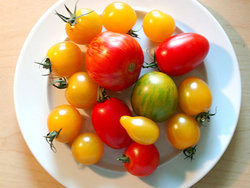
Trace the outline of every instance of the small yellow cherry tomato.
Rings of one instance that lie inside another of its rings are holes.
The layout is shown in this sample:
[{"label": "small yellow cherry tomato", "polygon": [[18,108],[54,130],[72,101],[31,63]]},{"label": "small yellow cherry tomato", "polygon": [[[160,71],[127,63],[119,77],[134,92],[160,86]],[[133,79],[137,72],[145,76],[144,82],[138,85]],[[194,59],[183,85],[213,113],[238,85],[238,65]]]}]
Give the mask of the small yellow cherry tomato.
[{"label": "small yellow cherry tomato", "polygon": [[47,122],[49,132],[50,132],[47,136],[51,135],[52,137],[54,133],[54,135],[53,139],[51,136],[52,142],[54,138],[59,142],[68,143],[75,139],[80,133],[82,126],[83,121],[82,117],[78,111],[77,109],[70,105],[60,105],[56,107],[50,112]]},{"label": "small yellow cherry tomato", "polygon": [[67,77],[79,71],[82,65],[83,61],[83,54],[80,49],[77,45],[73,43],[68,41],[63,41],[65,42],[60,42],[50,47],[47,53],[47,57],[49,60],[51,64],[51,68],[52,72],[61,77]]},{"label": "small yellow cherry tomato", "polygon": [[90,9],[80,9],[76,11],[76,17],[80,17],[76,19],[76,23],[72,25],[69,23],[66,24],[66,32],[70,40],[78,44],[87,44],[98,34],[102,31],[102,23],[101,18],[97,13]]},{"label": "small yellow cherry tomato", "polygon": [[127,33],[135,24],[137,19],[136,12],[127,4],[123,2],[114,2],[110,4],[104,9],[104,10],[102,14],[102,21],[105,28],[109,31],[111,31],[121,33]]},{"label": "small yellow cherry tomato", "polygon": [[71,76],[68,82],[68,86],[66,90],[66,98],[69,103],[74,106],[79,108],[88,109],[94,106],[95,105],[97,100],[98,86],[89,76],[86,72],[78,72]]},{"label": "small yellow cherry tomato", "polygon": [[123,116],[120,118],[120,122],[123,127],[124,127],[131,139],[140,144],[145,145],[149,145],[155,143],[159,136],[159,129],[156,123],[150,119],[142,116],[133,117],[129,116]]},{"label": "small yellow cherry tomato", "polygon": [[170,16],[159,10],[153,10],[148,13],[145,16],[143,20],[143,28],[144,32],[148,38],[155,42],[161,42],[165,39],[169,37],[174,33],[175,29],[175,23],[174,19]]},{"label": "small yellow cherry tomato", "polygon": [[179,105],[183,111],[184,112],[189,115],[196,115],[202,112],[207,112],[209,109],[212,103],[212,94],[208,86],[204,81],[199,78],[195,77],[188,77],[183,81],[179,87],[178,93],[179,99],[178,98],[179,104]]},{"label": "small yellow cherry tomato", "polygon": [[104,150],[104,145],[100,139],[96,134],[92,133],[84,133],[80,135],[73,141],[71,148],[72,153],[75,159],[79,162],[86,165],[94,164],[98,162],[101,158],[103,154]]},{"label": "small yellow cherry tomato", "polygon": [[169,141],[175,148],[180,149],[185,149],[194,145],[199,141],[200,135],[200,127],[199,125],[192,117],[182,113],[178,113],[180,114],[176,114],[169,119],[166,130],[168,139]]}]

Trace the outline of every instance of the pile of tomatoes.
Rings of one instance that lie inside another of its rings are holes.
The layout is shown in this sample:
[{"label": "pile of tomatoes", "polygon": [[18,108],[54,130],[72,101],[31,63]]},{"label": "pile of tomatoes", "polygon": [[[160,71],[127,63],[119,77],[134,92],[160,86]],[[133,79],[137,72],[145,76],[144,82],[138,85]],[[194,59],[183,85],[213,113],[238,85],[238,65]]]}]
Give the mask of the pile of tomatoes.
[{"label": "pile of tomatoes", "polygon": [[[202,63],[209,50],[209,44],[206,38],[196,33],[184,33],[173,35],[176,26],[173,18],[159,10],[154,10],[146,14],[143,20],[143,31],[150,41],[158,42],[158,46],[155,50],[153,63],[144,63],[144,56],[142,48],[136,39],[137,35],[132,29],[137,19],[136,13],[128,4],[121,2],[115,2],[108,5],[100,16],[94,11],[90,9],[76,9],[72,12],[65,5],[70,17],[55,12],[66,24],[66,31],[69,41],[60,42],[50,47],[44,60],[40,64],[54,76],[59,78],[51,84],[58,88],[65,89],[65,96],[69,104],[62,104],[53,109],[48,116],[48,133],[45,137],[54,152],[53,139],[63,143],[70,143],[73,156],[79,162],[87,165],[97,163],[102,157],[104,150],[104,144],[115,149],[127,148],[118,160],[123,162],[127,171],[136,176],[148,176],[158,167],[160,158],[159,152],[154,144],[159,136],[159,128],[156,122],[162,122],[168,120],[166,124],[166,138],[177,149],[184,150],[194,146],[200,138],[200,126],[199,122],[203,123],[208,120],[211,115],[208,111],[212,102],[212,94],[207,84],[198,77],[188,77],[177,87],[171,76],[182,75],[192,70]],[[132,86],[131,101],[133,112],[128,108],[127,104],[118,98],[106,95],[108,90],[120,92]],[[91,109],[91,121],[95,132],[82,132],[83,118],[78,109]],[[154,67],[159,69],[145,74],[139,78],[141,68]],[[87,50],[84,55],[78,45],[87,45]],[[183,113],[179,113],[176,109],[178,104]],[[82,71],[86,65],[87,72]],[[103,31],[103,26],[107,31]]]}]

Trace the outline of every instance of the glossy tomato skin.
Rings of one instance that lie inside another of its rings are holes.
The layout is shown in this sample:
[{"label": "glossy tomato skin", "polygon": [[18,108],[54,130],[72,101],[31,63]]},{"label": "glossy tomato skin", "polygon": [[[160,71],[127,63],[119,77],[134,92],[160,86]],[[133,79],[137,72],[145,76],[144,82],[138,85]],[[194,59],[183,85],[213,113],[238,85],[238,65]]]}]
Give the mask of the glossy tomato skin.
[{"label": "glossy tomato skin", "polygon": [[51,66],[52,72],[58,76],[63,77],[68,77],[75,73],[79,71],[82,65],[83,61],[83,55],[80,48],[75,44],[71,42],[67,41],[63,41],[65,42],[61,42],[57,43],[50,47],[47,53],[47,57],[48,57],[52,65]]},{"label": "glossy tomato skin", "polygon": [[128,146],[132,141],[125,130],[120,123],[120,117],[124,115],[132,116],[130,115],[132,115],[127,105],[117,98],[112,97],[101,103],[96,104],[92,110],[91,117],[92,123],[95,130],[98,135],[102,140],[103,142],[112,148],[116,149],[120,149]]},{"label": "glossy tomato skin", "polygon": [[189,115],[196,115],[202,112],[207,112],[212,104],[212,94],[206,82],[199,78],[195,77],[189,77],[184,80],[183,81],[179,87],[178,91],[179,95],[179,105],[183,111],[184,112]]},{"label": "glossy tomato skin", "polygon": [[187,115],[183,113],[178,113],[171,117],[168,122],[167,127],[167,135],[168,139],[173,146],[178,149],[185,149],[194,145],[199,141],[200,137],[200,127],[197,121],[190,116]]},{"label": "glossy tomato skin", "polygon": [[98,162],[102,157],[104,152],[104,145],[99,137],[95,134],[90,132],[86,132],[79,135],[73,142],[71,146],[71,150],[74,157],[77,161],[83,164],[88,165],[94,164]]},{"label": "glossy tomato skin", "polygon": [[123,90],[135,83],[139,76],[142,66],[144,59],[143,53],[142,49],[137,41],[132,37],[126,34],[121,34],[107,31],[100,34],[92,40],[88,47],[86,54],[86,64],[88,73],[93,80],[99,85],[104,88],[114,91],[118,91]]},{"label": "glossy tomato skin", "polygon": [[136,176],[142,177],[147,176],[151,174],[155,171],[159,164],[159,160],[160,158],[158,150],[153,144],[151,145],[142,145],[135,142],[134,142],[125,150],[124,154],[129,158],[129,162],[124,164],[125,167],[128,172]]},{"label": "glossy tomato skin", "polygon": [[161,122],[166,120],[175,112],[177,104],[178,94],[177,88],[173,80],[168,76],[161,72],[153,71],[147,73],[140,78],[136,83],[133,89],[131,100],[132,106],[136,114],[140,116],[144,116],[153,120],[157,122]]},{"label": "glossy tomato skin", "polygon": [[65,93],[67,101],[72,105],[79,108],[85,109],[89,109],[93,107],[96,103],[97,100],[98,86],[89,76],[86,72],[77,72],[71,76],[68,82],[68,86]]},{"label": "glossy tomato skin", "polygon": [[[71,26],[68,22],[66,25],[66,32],[70,40],[78,44],[87,44],[98,34],[102,31],[102,23],[101,18],[97,13],[90,9],[80,9],[76,11],[76,16],[81,16],[79,15],[85,14],[87,15],[85,15],[80,17],[76,20],[76,24],[72,25]],[[88,14],[86,14],[86,13],[90,13]]]},{"label": "glossy tomato skin", "polygon": [[49,132],[50,132],[54,131],[59,132],[60,128],[61,130],[56,140],[63,143],[68,143],[74,140],[80,133],[82,127],[83,119],[78,110],[73,107],[74,106],[68,105],[60,105],[56,107],[55,107],[50,113],[48,117],[47,122]]},{"label": "glossy tomato skin", "polygon": [[184,74],[192,70],[202,63],[207,54],[209,50],[209,43],[207,39],[203,36],[199,34],[193,33],[182,33],[173,36],[165,40],[160,44],[156,50],[156,61],[158,66],[161,71],[171,76],[176,76]]},{"label": "glossy tomato skin", "polygon": [[127,4],[123,2],[114,2],[110,4],[104,9],[104,10],[102,14],[102,21],[105,28],[109,31],[111,31],[121,33],[127,33],[135,24],[137,19],[136,12]]}]

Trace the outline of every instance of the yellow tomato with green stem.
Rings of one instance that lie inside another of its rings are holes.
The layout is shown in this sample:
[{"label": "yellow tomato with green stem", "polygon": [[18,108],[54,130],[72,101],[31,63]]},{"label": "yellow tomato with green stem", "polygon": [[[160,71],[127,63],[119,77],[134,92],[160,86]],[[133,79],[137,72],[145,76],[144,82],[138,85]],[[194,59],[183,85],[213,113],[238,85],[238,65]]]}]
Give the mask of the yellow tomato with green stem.
[{"label": "yellow tomato with green stem", "polygon": [[65,93],[67,101],[72,105],[76,107],[84,109],[88,109],[92,107],[96,104],[97,100],[98,90],[98,86],[89,76],[86,72],[77,72],[71,76],[68,82],[68,85],[66,90]]},{"label": "yellow tomato with green stem", "polygon": [[94,10],[85,8],[79,9],[77,10],[76,5],[74,12],[71,12],[65,4],[65,7],[68,12],[70,16],[68,17],[64,16],[61,14],[57,12],[56,13],[65,23],[66,21],[66,32],[70,40],[78,44],[87,44],[98,34],[102,31],[102,23],[101,18]]},{"label": "yellow tomato with green stem", "polygon": [[83,119],[81,115],[77,109],[70,105],[60,105],[56,107],[50,112],[50,113],[47,120],[47,124],[49,132],[45,137],[48,142],[49,143],[52,150],[56,150],[53,144],[53,140],[55,139],[60,142],[64,143],[68,143],[74,140],[80,133],[82,127]]},{"label": "yellow tomato with green stem", "polygon": [[148,38],[155,42],[161,42],[172,35],[174,33],[175,29],[175,22],[173,18],[169,15],[159,10],[152,10],[146,14],[143,20],[143,28],[144,32]]},{"label": "yellow tomato with green stem", "polygon": [[88,165],[97,163],[102,157],[104,150],[104,145],[99,137],[94,133],[86,132],[88,133],[83,133],[78,136],[73,142],[71,146],[71,150],[74,157],[77,161],[83,164]]},{"label": "yellow tomato with green stem", "polygon": [[102,14],[102,21],[105,28],[109,31],[111,31],[121,33],[126,33],[135,25],[137,18],[136,13],[127,3],[121,2],[114,2],[110,4],[104,9],[104,10]]}]

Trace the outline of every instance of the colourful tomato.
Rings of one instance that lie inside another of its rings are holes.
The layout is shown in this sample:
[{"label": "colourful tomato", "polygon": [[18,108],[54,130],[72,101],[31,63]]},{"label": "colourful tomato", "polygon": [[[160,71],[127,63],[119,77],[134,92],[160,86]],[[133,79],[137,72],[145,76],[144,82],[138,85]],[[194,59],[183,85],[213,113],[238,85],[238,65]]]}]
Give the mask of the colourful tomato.
[{"label": "colourful tomato", "polygon": [[209,109],[212,103],[212,94],[207,84],[202,79],[195,77],[189,77],[184,80],[183,81],[179,87],[178,94],[179,92],[179,105],[183,111],[184,112],[189,115],[196,115],[202,112],[207,112]]},{"label": "colourful tomato", "polygon": [[199,141],[200,135],[200,127],[198,123],[192,117],[185,114],[179,113],[180,114],[176,114],[169,119],[167,126],[167,136],[169,141],[175,148],[180,149],[185,149],[194,145]]},{"label": "colourful tomato", "polygon": [[110,4],[104,9],[104,10],[102,14],[102,21],[105,28],[109,31],[111,31],[121,33],[127,33],[135,24],[137,19],[136,12],[127,4],[123,2],[114,2]]},{"label": "colourful tomato", "polygon": [[134,141],[125,151],[123,157],[119,158],[119,160],[123,161],[125,167],[127,171],[133,175],[141,177],[147,176],[151,174],[155,171],[159,164],[159,160],[160,158],[158,150],[153,144],[151,145],[142,145],[135,142]]},{"label": "colourful tomato", "polygon": [[53,141],[55,139],[60,142],[67,143],[68,143],[74,140],[80,133],[82,127],[83,119],[82,121],[82,116],[80,114],[73,106],[69,105],[60,105],[53,109],[50,113],[48,117],[47,123],[49,132],[46,137],[46,138],[50,145],[52,150],[54,150]]},{"label": "colourful tomato", "polygon": [[74,106],[79,108],[88,109],[94,106],[95,105],[97,100],[98,86],[89,76],[86,72],[79,72],[74,74],[70,77],[70,78],[68,82],[68,86],[66,90],[66,98],[69,103]]},{"label": "colourful tomato", "polygon": [[177,104],[178,91],[174,82],[170,77],[163,73],[154,71],[153,72],[149,72],[144,75],[137,81],[132,93],[131,103],[134,110],[137,115],[147,117],[153,120],[153,121],[160,122],[164,121],[170,117],[175,111]]},{"label": "colourful tomato", "polygon": [[79,71],[82,65],[83,61],[83,55],[80,48],[75,44],[71,42],[65,41],[66,42],[61,42],[54,45],[50,47],[47,53],[46,63],[51,64],[51,67],[49,64],[48,67],[52,72],[58,76],[62,77],[66,77],[70,76],[76,72]]},{"label": "colourful tomato", "polygon": [[68,18],[64,16],[57,12],[56,13],[65,23],[66,21],[66,32],[70,40],[78,44],[87,44],[98,34],[102,31],[102,23],[101,18],[97,13],[90,9],[80,9],[76,11],[76,7],[75,6],[75,11],[73,13],[69,10],[67,6],[65,5],[66,10],[67,10],[70,15],[70,17]]},{"label": "colourful tomato", "polygon": [[91,117],[93,126],[96,132],[103,142],[109,146],[115,149],[120,149],[128,146],[132,141],[125,130],[120,123],[120,117],[124,115],[128,115],[130,116],[132,115],[127,105],[117,98],[112,97],[102,102],[95,105],[92,111]]},{"label": "colourful tomato", "polygon": [[151,119],[141,116],[132,117],[130,116],[123,116],[120,118],[120,122],[122,125],[124,127],[131,138],[132,139],[136,142],[143,145],[150,145],[154,143],[155,143],[159,136],[159,129],[156,123],[151,120]]},{"label": "colourful tomato", "polygon": [[153,41],[157,42],[161,42],[165,39],[169,37],[174,33],[175,29],[175,22],[173,18],[169,15],[159,10],[153,10],[148,13],[145,16],[143,20],[143,30],[147,37]]},{"label": "colourful tomato", "polygon": [[92,133],[88,132],[90,133],[84,133],[79,135],[73,142],[71,148],[72,153],[75,159],[79,162],[86,165],[94,164],[96,163],[102,158],[104,150],[104,145],[100,139],[96,134]]},{"label": "colourful tomato", "polygon": [[171,76],[175,76],[184,74],[189,72],[202,63],[207,54],[209,50],[209,43],[207,39],[203,36],[199,34],[193,33],[182,33],[173,36],[165,40],[160,44],[156,50],[156,61],[158,66],[161,71]]},{"label": "colourful tomato", "polygon": [[86,64],[88,72],[91,78],[100,86],[109,90],[118,91],[128,88],[130,86],[138,79],[140,72],[144,59],[143,52],[138,42],[132,37],[126,34],[121,34],[107,31],[100,34],[92,40],[88,47],[86,54]]}]

